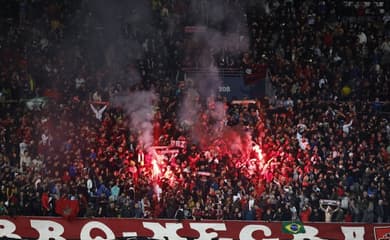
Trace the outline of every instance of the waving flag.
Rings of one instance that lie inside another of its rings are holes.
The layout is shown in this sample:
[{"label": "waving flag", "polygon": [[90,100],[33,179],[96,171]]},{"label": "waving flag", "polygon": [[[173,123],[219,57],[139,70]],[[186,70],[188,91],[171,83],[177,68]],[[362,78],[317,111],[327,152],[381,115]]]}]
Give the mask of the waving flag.
[{"label": "waving flag", "polygon": [[291,222],[282,222],[282,232],[285,233],[292,234],[305,233],[305,230],[303,224],[300,222],[293,222],[289,221]]},{"label": "waving flag", "polygon": [[70,219],[76,217],[79,211],[79,204],[78,200],[71,200],[63,198],[61,198],[56,201],[55,212],[60,215],[68,219]]}]

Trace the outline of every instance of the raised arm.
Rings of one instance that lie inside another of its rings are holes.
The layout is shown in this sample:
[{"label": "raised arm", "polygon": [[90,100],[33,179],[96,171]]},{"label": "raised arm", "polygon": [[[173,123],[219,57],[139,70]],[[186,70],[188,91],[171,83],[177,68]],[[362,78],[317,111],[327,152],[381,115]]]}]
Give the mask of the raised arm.
[{"label": "raised arm", "polygon": [[90,104],[90,106],[92,110],[95,114],[95,116],[98,112],[97,109],[92,105],[94,104]]},{"label": "raised arm", "polygon": [[351,121],[347,124],[344,125],[344,127],[350,127],[352,125],[353,121],[351,118]]},{"label": "raised arm", "polygon": [[322,211],[326,212],[326,210],[321,202],[319,206]]},{"label": "raised arm", "polygon": [[332,214],[338,211],[340,207],[339,208],[339,204],[338,204],[335,209],[334,208],[331,212]]},{"label": "raised arm", "polygon": [[108,105],[109,104],[105,104],[99,111],[99,114],[102,114],[106,109]]}]

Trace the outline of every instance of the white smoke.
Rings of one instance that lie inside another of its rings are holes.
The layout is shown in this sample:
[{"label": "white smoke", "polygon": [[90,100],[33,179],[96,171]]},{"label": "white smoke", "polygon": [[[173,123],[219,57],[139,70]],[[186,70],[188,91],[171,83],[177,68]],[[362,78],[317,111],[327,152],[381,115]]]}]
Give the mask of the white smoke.
[{"label": "white smoke", "polygon": [[137,91],[139,92],[134,92],[124,95],[120,95],[113,97],[111,101],[115,107],[119,107],[123,109],[129,118],[130,126],[131,130],[136,132],[138,136],[138,142],[146,149],[153,145],[153,129],[154,107],[157,103],[158,97],[153,91]]},{"label": "white smoke", "polygon": [[[226,115],[225,103],[218,99],[219,89],[222,85],[222,80],[214,59],[214,54],[228,49],[232,52],[239,53],[248,49],[249,42],[238,33],[222,33],[206,27],[202,27],[203,31],[198,32],[193,34],[192,41],[197,43],[201,47],[199,52],[195,56],[198,65],[202,70],[199,72],[191,75],[191,84],[187,84],[187,90],[184,95],[179,113],[179,120],[192,126],[199,123],[203,117],[201,115],[205,113],[207,114],[208,123],[207,126],[194,126],[190,132],[191,137],[197,142],[202,142],[206,139],[214,139],[220,135],[224,127]],[[198,93],[194,99],[195,93]]]},{"label": "white smoke", "polygon": [[179,116],[181,123],[184,127],[192,126],[196,121],[199,114],[201,110],[201,106],[199,100],[199,94],[195,89],[191,88],[189,88],[185,93],[181,108],[180,109]]}]

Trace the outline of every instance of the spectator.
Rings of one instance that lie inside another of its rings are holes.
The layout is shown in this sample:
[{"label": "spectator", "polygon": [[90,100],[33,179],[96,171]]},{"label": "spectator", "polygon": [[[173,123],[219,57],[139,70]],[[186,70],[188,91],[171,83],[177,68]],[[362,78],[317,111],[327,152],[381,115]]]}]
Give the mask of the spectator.
[{"label": "spectator", "polygon": [[[327,221],[349,219],[355,222],[389,222],[389,150],[390,128],[388,120],[389,92],[388,36],[384,35],[385,26],[364,20],[347,18],[327,0],[312,5],[306,1],[266,4],[263,15],[259,9],[263,6],[249,7],[248,1],[225,1],[224,9],[235,8],[238,25],[249,26],[250,48],[244,51],[233,46],[213,48],[222,44],[218,38],[210,39],[212,47],[205,49],[205,63],[198,58],[199,46],[189,40],[184,25],[199,20],[225,35],[229,23],[193,17],[206,12],[180,6],[180,1],[158,1],[153,3],[153,20],[140,31],[124,18],[118,17],[122,22],[114,22],[124,28],[110,33],[112,44],[122,50],[99,55],[98,50],[107,48],[93,46],[93,54],[86,47],[90,33],[104,37],[93,17],[95,13],[77,15],[89,1],[69,3],[60,0],[55,8],[48,2],[39,2],[35,14],[28,11],[23,14],[23,28],[14,22],[1,29],[0,70],[0,123],[1,171],[0,213],[11,215],[57,215],[52,208],[60,197],[78,200],[80,207],[79,217],[155,217],[189,219],[223,219],[279,221],[296,220],[299,216],[302,221]],[[182,79],[182,66],[193,68],[213,64],[223,71],[231,67],[252,73],[246,80],[252,83],[254,75],[268,76],[272,88],[271,99],[256,99],[250,103],[237,104],[217,95],[224,117],[215,119],[216,106],[201,97],[203,93],[193,89],[197,82],[188,83]],[[141,126],[128,126],[135,114],[128,114],[128,109],[108,103],[120,92],[143,92],[151,89],[155,90],[159,104],[149,113],[151,121],[141,121],[139,125],[153,123],[153,145],[165,145],[164,150],[155,151],[158,158],[143,147]],[[196,91],[192,105],[186,109],[192,117],[184,124],[178,112],[187,92]],[[323,198],[341,200],[340,210],[326,208],[318,202]],[[45,104],[31,109],[25,105],[26,98],[46,97]],[[367,19],[371,17],[365,9],[358,9]],[[233,32],[245,35],[239,26],[235,26]],[[192,45],[194,54],[187,54],[187,45]],[[143,46],[135,51],[128,50],[135,46]],[[98,109],[99,102],[108,102]],[[206,1],[201,9],[208,10]],[[123,57],[119,52],[130,53]]]},{"label": "spectator", "polygon": [[330,205],[326,206],[326,209],[323,204],[323,203],[320,202],[320,208],[325,214],[325,222],[332,222],[332,217],[335,212],[339,211],[339,206],[336,206],[336,208],[332,208]]},{"label": "spectator", "polygon": [[309,222],[310,217],[311,213],[311,207],[309,206],[304,206],[302,209],[301,213],[300,214],[300,220],[303,222]]}]

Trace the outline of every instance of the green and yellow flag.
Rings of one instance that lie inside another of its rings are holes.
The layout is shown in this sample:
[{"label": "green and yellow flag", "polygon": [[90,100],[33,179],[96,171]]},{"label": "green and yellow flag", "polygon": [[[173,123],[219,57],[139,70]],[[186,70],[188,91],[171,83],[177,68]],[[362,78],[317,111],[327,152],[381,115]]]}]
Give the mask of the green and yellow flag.
[{"label": "green and yellow flag", "polygon": [[290,221],[286,222],[282,222],[282,232],[285,233],[292,234],[305,233],[305,231],[304,227],[302,223],[297,221]]}]

